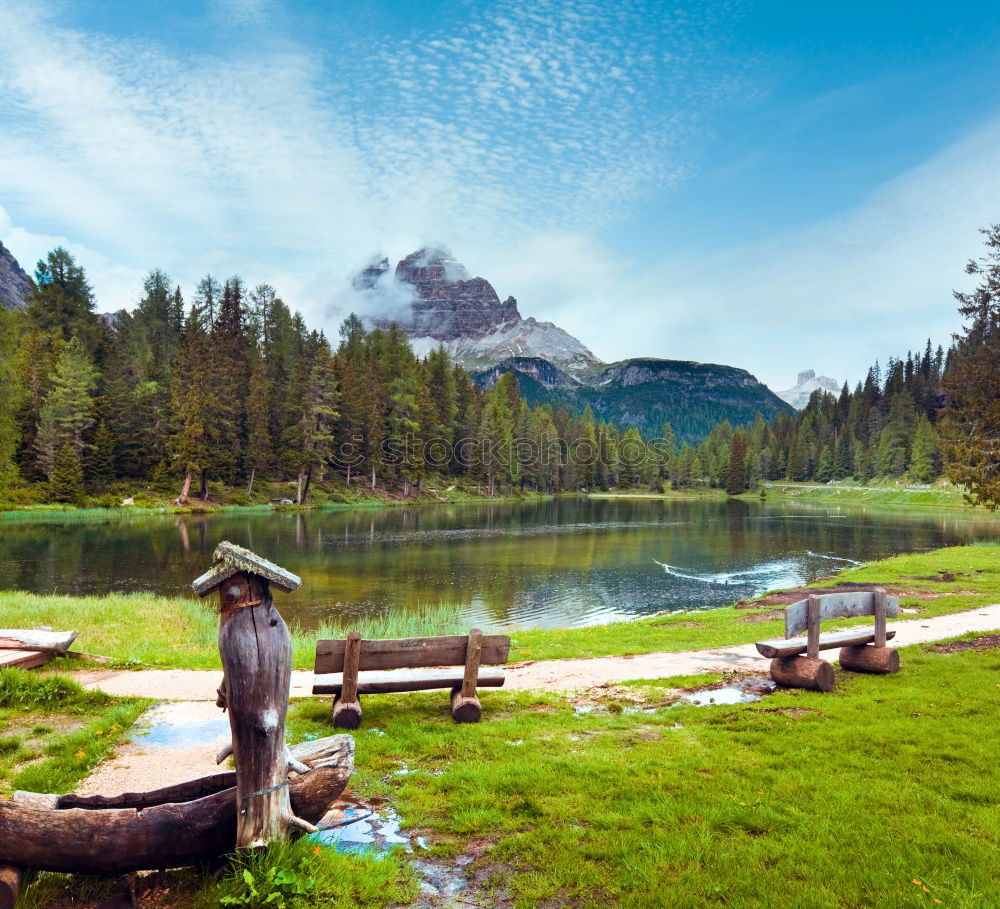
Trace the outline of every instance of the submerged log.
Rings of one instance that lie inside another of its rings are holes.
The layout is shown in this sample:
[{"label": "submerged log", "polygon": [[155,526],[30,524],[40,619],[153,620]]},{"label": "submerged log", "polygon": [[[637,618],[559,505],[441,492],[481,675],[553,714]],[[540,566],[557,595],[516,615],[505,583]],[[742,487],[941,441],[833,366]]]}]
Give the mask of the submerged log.
[{"label": "submerged log", "polygon": [[[111,798],[70,796],[30,798],[32,794],[20,794],[12,801],[0,802],[0,864],[58,872],[115,874],[138,870],[154,870],[201,863],[233,850],[237,843],[237,794],[235,788],[216,788],[235,779],[233,773],[222,773],[153,792],[127,794]],[[307,765],[310,772],[292,776],[286,788],[294,814],[312,824],[319,821],[346,786],[353,767],[354,742],[349,735],[336,735],[292,747],[291,756]],[[187,792],[195,796],[191,801],[178,798]],[[47,807],[55,797],[56,807]],[[198,797],[203,790],[212,793]]]},{"label": "submerged log", "polygon": [[0,909],[13,909],[19,896],[24,873],[18,868],[0,864]]},{"label": "submerged log", "polygon": [[840,649],[839,660],[842,668],[850,671],[873,674],[884,674],[898,672],[900,664],[898,651],[894,648],[873,646],[851,646]]},{"label": "submerged log", "polygon": [[771,677],[776,683],[785,687],[793,687],[824,691],[832,690],[834,683],[834,675],[832,666],[829,662],[816,658],[804,656],[794,656],[790,657],[772,659],[770,666]]}]

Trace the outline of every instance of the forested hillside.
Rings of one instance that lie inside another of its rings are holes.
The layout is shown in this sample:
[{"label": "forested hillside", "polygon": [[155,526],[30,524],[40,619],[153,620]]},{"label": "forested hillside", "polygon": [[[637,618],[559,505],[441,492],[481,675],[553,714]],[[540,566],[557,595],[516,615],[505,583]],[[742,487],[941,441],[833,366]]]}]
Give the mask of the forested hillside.
[{"label": "forested hillside", "polygon": [[117,503],[110,490],[125,492],[147,482],[158,489],[176,487],[178,504],[211,497],[213,485],[242,489],[248,501],[262,479],[294,482],[294,501],[306,503],[313,483],[326,481],[408,497],[431,477],[463,479],[491,496],[512,488],[553,491],[649,480],[649,453],[634,428],[622,434],[585,412],[577,418],[567,409],[526,405],[512,376],[506,376],[485,393],[440,349],[420,360],[396,327],[367,331],[356,316],[345,320],[335,344],[287,307],[272,287],[262,284],[248,290],[237,276],[221,283],[208,276],[199,283],[188,306],[180,290],[159,270],[147,275],[142,298],[133,312],[100,317],[83,269],[60,247],[39,263],[26,311],[3,313],[0,365],[0,480],[8,500],[80,502],[88,496]]}]

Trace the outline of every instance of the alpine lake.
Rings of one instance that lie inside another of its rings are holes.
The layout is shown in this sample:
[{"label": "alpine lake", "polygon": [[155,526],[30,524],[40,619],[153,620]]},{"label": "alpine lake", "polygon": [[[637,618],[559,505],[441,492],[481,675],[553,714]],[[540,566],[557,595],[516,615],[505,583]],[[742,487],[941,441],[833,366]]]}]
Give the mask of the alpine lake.
[{"label": "alpine lake", "polygon": [[517,503],[326,509],[295,512],[225,512],[208,515],[115,514],[105,519],[0,515],[0,589],[82,595],[129,591],[192,596],[190,582],[210,565],[215,545],[223,539],[246,546],[303,577],[301,589],[279,598],[282,614],[309,629],[324,619],[448,604],[467,615],[469,624],[487,628],[573,627],[619,621],[664,612],[713,608],[772,589],[802,584],[864,561],[955,544],[1000,538],[1000,522],[985,515],[938,510],[845,509],[774,504],[749,500],[561,497]]}]

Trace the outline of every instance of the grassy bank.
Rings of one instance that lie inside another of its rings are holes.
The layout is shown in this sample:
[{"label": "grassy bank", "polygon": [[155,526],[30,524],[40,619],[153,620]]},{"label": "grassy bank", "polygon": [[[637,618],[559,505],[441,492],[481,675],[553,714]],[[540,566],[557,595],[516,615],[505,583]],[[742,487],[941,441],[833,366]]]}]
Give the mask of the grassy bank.
[{"label": "grassy bank", "polygon": [[[861,505],[923,508],[934,507],[957,509],[972,511],[974,507],[967,504],[962,490],[949,484],[928,486],[897,484],[874,481],[868,485],[856,485],[845,482],[826,485],[791,483],[771,483],[766,485],[764,490],[768,502],[791,502],[804,504],[841,505]],[[989,513],[982,509],[974,509],[985,518]]]},{"label": "grassy bank", "polygon": [[0,673],[0,798],[14,789],[60,793],[68,792],[103,759],[148,703],[142,699],[114,698],[99,692],[86,691],[70,679],[56,675],[42,675],[15,669],[2,669]]},{"label": "grassy bank", "polygon": [[[663,689],[635,687],[582,715],[558,696],[484,691],[484,717],[479,725],[458,726],[451,722],[444,693],[369,697],[364,726],[356,733],[357,765],[350,791],[398,811],[407,829],[428,836],[435,860],[458,865],[484,883],[486,901],[505,893],[516,906],[724,906],[741,909],[761,906],[761,894],[793,893],[802,907],[981,907],[995,904],[996,857],[1000,842],[1000,770],[993,745],[1000,734],[1000,650],[945,653],[912,646],[902,651],[902,672],[886,677],[839,674],[834,692],[783,691],[757,703],[702,708],[664,701]],[[248,880],[239,868],[219,884],[192,871],[155,876],[143,905],[190,907],[219,905],[224,895],[250,907],[262,905],[249,891],[282,871],[303,887],[297,896],[289,883],[286,906],[388,906],[415,892],[404,854],[384,860],[338,856],[303,845],[255,860]],[[293,707],[289,728],[292,739],[329,734],[328,704],[312,698]],[[26,906],[57,906],[79,880],[46,874],[27,894]]]},{"label": "grassy bank", "polygon": [[490,498],[484,495],[479,485],[446,477],[430,477],[419,490],[413,488],[405,498],[401,490],[378,485],[374,491],[363,481],[348,485],[339,477],[312,484],[307,504],[300,506],[293,505],[296,483],[260,480],[250,495],[245,489],[212,483],[207,501],[192,495],[184,506],[174,504],[180,487],[156,486],[148,482],[116,482],[108,491],[86,497],[79,505],[48,503],[43,485],[16,490],[0,503],[0,524],[28,520],[105,520],[124,515],[147,514],[197,514],[311,510],[329,508],[359,507],[363,508],[487,502],[496,504],[514,502],[543,500],[551,496],[540,493],[513,490],[507,495]]},{"label": "grassy bank", "polygon": [[[214,604],[181,598],[162,598],[147,594],[122,594],[99,597],[44,596],[15,592],[0,592],[0,627],[29,627],[43,625],[80,630],[77,649],[114,658],[127,665],[179,668],[220,668],[216,639],[218,619]],[[727,646],[781,636],[784,628],[779,610],[763,606],[756,608],[719,608],[659,616],[643,620],[575,629],[512,631],[511,661],[642,653]],[[1000,601],[1000,544],[984,543],[900,556],[845,571],[835,579],[813,585],[819,588],[843,581],[878,582],[900,591],[903,606],[918,611],[914,618],[926,618]],[[316,632],[292,628],[294,666],[312,668],[316,637],[343,637],[352,629],[369,638],[403,637],[467,632],[469,627],[458,609],[441,606],[341,622],[328,622]],[[66,668],[79,668],[80,664],[64,661]]]}]

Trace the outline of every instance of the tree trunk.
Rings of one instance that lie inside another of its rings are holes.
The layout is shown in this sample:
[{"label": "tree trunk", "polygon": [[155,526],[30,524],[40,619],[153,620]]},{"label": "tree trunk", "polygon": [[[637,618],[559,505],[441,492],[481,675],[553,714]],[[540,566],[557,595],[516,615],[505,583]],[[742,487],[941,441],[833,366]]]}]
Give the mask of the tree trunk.
[{"label": "tree trunk", "polygon": [[248,483],[247,492],[248,497],[251,495],[255,477],[256,468],[254,467],[251,471],[250,477]]},{"label": "tree trunk", "polygon": [[348,464],[346,470],[346,485],[349,487],[351,483],[351,466],[352,465]]},{"label": "tree trunk", "polygon": [[207,471],[202,470],[200,477],[200,487],[199,496],[203,501],[207,501],[208,497],[208,488]]},{"label": "tree trunk", "polygon": [[290,687],[291,641],[286,625],[272,603],[267,583],[258,577],[239,573],[219,589],[223,609],[219,633],[219,647],[222,658],[227,705],[229,710],[233,754],[236,767],[238,803],[236,845],[240,848],[255,848],[288,836],[289,827],[301,825],[291,811],[288,787],[288,758],[285,742],[285,724]]},{"label": "tree trunk", "polygon": [[821,659],[804,656],[794,656],[772,659],[770,666],[770,675],[776,683],[785,687],[794,687],[825,691],[830,691],[835,683],[832,665],[828,662]]},{"label": "tree trunk", "polygon": [[374,464],[372,465],[371,482],[371,490],[375,492],[376,484],[376,468]]},{"label": "tree trunk", "polygon": [[175,501],[175,504],[182,507],[187,501],[192,480],[192,474],[189,469],[185,474],[185,476],[181,490],[178,497]]},{"label": "tree trunk", "polygon": [[899,654],[895,648],[862,645],[842,648],[839,653],[839,660],[842,668],[849,671],[876,674],[894,673],[899,671]]},{"label": "tree trunk", "polygon": [[404,480],[403,485],[403,498],[409,498],[410,494],[410,484],[409,480]]},{"label": "tree trunk", "polygon": [[311,469],[306,467],[302,467],[298,475],[297,496],[296,505],[304,505],[308,494],[311,481]]},{"label": "tree trunk", "polygon": [[[115,797],[83,797],[16,793],[11,801],[0,801],[0,864],[58,872],[110,874],[194,865],[232,851],[237,841],[237,807],[236,772],[225,772],[152,792],[127,794]],[[335,735],[292,747],[291,756],[306,765],[308,772],[294,776],[285,792],[296,815],[312,823],[318,822],[346,787],[353,765],[354,740],[348,735]]]}]

